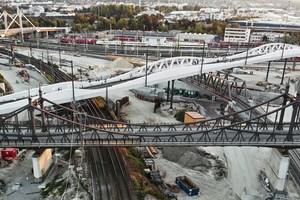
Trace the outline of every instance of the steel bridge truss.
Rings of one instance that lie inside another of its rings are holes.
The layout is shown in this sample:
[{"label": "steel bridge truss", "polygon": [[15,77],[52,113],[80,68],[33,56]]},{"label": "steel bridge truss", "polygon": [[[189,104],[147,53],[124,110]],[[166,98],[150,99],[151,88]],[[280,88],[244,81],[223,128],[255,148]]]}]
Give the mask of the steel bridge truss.
[{"label": "steel bridge truss", "polygon": [[211,72],[209,73],[203,73],[203,74],[190,77],[186,78],[184,81],[192,83],[204,88],[221,97],[231,101],[232,99],[232,95],[233,93],[237,95],[246,97],[247,93],[247,90],[246,81],[240,79],[236,77],[231,77],[227,74],[224,74],[220,72],[216,72],[216,73]]},{"label": "steel bridge truss", "polygon": [[270,43],[268,44],[259,46],[248,50],[248,51],[237,54],[230,56],[226,57],[229,59],[234,59],[248,56],[248,57],[252,57],[260,55],[262,55],[278,51],[280,51],[292,49],[299,49],[299,46],[295,45],[288,44],[282,43]]},{"label": "steel bridge truss", "polygon": [[[103,119],[88,115],[80,110],[73,110],[66,106],[58,105],[46,99],[42,98],[40,92],[40,97],[38,101],[33,101],[28,97],[28,104],[20,109],[8,114],[0,116],[0,147],[65,147],[86,145],[87,146],[147,146],[151,145],[158,146],[187,146],[196,145],[211,146],[215,145],[222,146],[261,146],[278,147],[295,148],[300,146],[299,97],[295,99],[290,99],[288,93],[283,94],[264,103],[259,104],[246,110],[233,113],[213,119],[208,119],[194,123],[160,124],[141,124],[127,123]],[[279,100],[283,102],[281,107],[274,108],[270,105]],[[284,122],[285,113],[291,113],[289,122]],[[46,101],[53,106],[43,106]],[[28,120],[24,120],[24,116],[28,116]]]}]

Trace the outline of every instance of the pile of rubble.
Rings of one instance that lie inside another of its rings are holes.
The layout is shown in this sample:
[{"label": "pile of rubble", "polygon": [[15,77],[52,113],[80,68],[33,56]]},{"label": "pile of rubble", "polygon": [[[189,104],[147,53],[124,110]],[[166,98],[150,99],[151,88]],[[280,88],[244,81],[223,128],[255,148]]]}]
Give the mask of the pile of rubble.
[{"label": "pile of rubble", "polygon": [[164,147],[162,151],[163,157],[168,160],[175,162],[181,165],[182,166],[195,170],[207,173],[211,172],[214,176],[216,180],[218,180],[227,177],[227,169],[223,161],[221,160],[217,157],[208,153],[204,150],[193,147],[186,147],[176,148],[168,147]]}]

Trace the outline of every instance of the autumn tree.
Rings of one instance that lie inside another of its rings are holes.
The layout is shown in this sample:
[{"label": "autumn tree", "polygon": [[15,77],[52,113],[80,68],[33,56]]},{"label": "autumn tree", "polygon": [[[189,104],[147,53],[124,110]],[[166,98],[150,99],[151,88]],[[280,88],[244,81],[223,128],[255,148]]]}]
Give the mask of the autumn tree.
[{"label": "autumn tree", "polygon": [[116,28],[119,29],[128,29],[128,19],[126,18],[121,18],[121,20],[120,18],[116,24]]}]

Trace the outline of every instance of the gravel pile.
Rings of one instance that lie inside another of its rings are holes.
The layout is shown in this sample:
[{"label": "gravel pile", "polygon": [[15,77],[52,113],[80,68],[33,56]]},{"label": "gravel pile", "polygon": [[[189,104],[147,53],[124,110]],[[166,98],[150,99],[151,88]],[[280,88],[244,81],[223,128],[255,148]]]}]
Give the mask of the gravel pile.
[{"label": "gravel pile", "polygon": [[199,171],[206,173],[212,173],[217,180],[227,177],[227,169],[223,161],[212,155],[203,150],[199,149],[195,147],[164,147],[162,150],[163,157],[166,159],[179,164],[184,167]]}]

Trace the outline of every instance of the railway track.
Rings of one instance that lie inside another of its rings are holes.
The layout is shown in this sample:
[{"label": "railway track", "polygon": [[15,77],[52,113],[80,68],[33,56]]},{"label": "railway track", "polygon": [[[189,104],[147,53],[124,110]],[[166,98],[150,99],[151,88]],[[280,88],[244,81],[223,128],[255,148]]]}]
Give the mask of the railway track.
[{"label": "railway track", "polygon": [[132,199],[131,195],[129,182],[123,167],[122,163],[123,163],[120,158],[118,151],[118,149],[113,147],[109,147],[103,148],[105,147],[100,147],[99,150],[100,150],[103,157],[107,162],[108,163],[105,163],[107,167],[108,179],[111,183],[111,186],[113,186],[113,191],[112,200],[130,200]]},{"label": "railway track", "polygon": [[[58,69],[54,68],[47,64],[42,62],[41,61],[37,59],[31,58],[31,63],[37,67],[40,70],[45,72],[45,74],[52,75],[55,82],[65,81],[69,81],[72,80],[72,77],[66,74]],[[299,175],[300,169],[299,162],[300,164],[300,158],[299,151],[295,150],[291,151],[289,151],[291,156],[291,163],[290,170],[293,177],[295,181],[299,186],[300,184],[300,179]],[[97,114],[98,110],[100,109],[92,105],[94,104],[89,101],[84,102],[88,105],[85,107],[82,106],[82,109],[90,113],[94,113],[98,116],[104,117],[106,115],[102,113],[98,113]],[[235,101],[240,103],[244,107],[249,107],[248,104],[233,95],[232,97]],[[28,57],[24,55],[18,54],[16,54],[16,57],[24,62],[28,61]],[[7,55],[11,55],[10,51],[8,50],[0,49],[0,53],[3,53]]]},{"label": "railway track", "polygon": [[[96,200],[130,200],[132,199],[130,191],[130,180],[129,176],[125,178],[126,173],[123,169],[122,161],[119,156],[117,148],[91,148],[87,149],[88,165],[91,177],[92,183],[93,199]],[[112,119],[112,118],[109,114],[109,112],[102,108],[106,108],[105,100],[98,97],[98,98],[83,100],[74,105],[72,104],[67,105],[67,106],[77,110],[80,113],[86,112],[87,114],[92,115],[103,118]],[[53,83],[69,81],[72,81],[72,77],[51,65],[45,63],[40,60],[34,58],[30,58],[30,62],[48,78],[50,77]],[[28,61],[28,57],[21,54],[15,53],[15,57],[22,62],[26,63]],[[10,56],[12,56],[11,51],[4,49],[0,49],[0,53]],[[81,117],[77,116],[79,120],[86,120]]]},{"label": "railway track", "polygon": [[87,150],[87,156],[90,160],[89,164],[91,181],[92,181],[93,200],[106,200],[104,199],[110,200],[112,199],[112,195],[111,187],[109,187],[109,183],[107,178],[107,174],[105,170],[103,157],[102,156],[100,151],[99,148],[90,148],[88,149]]},{"label": "railway track", "polygon": [[117,148],[111,147],[100,147],[98,148],[89,148],[87,152],[87,157],[91,160],[89,166],[90,167],[91,179],[93,183],[93,194],[94,192],[93,200],[132,200],[131,187],[128,174],[123,170],[123,166]]},{"label": "railway track", "polygon": [[[289,171],[296,185],[300,192],[300,150],[298,149],[292,149],[294,150],[289,150],[288,153],[290,157],[291,158],[290,163]],[[238,103],[242,109],[247,109],[250,107],[249,104],[244,101],[237,95],[232,94],[232,99]],[[195,83],[190,79],[192,78],[188,78],[183,81],[186,81],[188,83],[198,87],[205,88],[200,86],[202,85],[195,85]],[[254,117],[256,115],[258,116],[262,114],[260,112],[255,110],[253,113],[248,113],[250,114]],[[226,97],[216,94],[220,97],[225,100],[230,100],[229,98],[225,96]],[[265,117],[266,122],[270,122],[273,120],[266,118]],[[214,90],[210,90],[211,93],[215,94],[213,91]],[[206,90],[209,87],[205,87]]]},{"label": "railway track", "polygon": [[289,150],[288,152],[290,156],[291,160],[290,162],[290,166],[289,173],[296,184],[299,191],[300,191],[300,159],[300,154],[299,149],[292,149],[294,150]]}]

